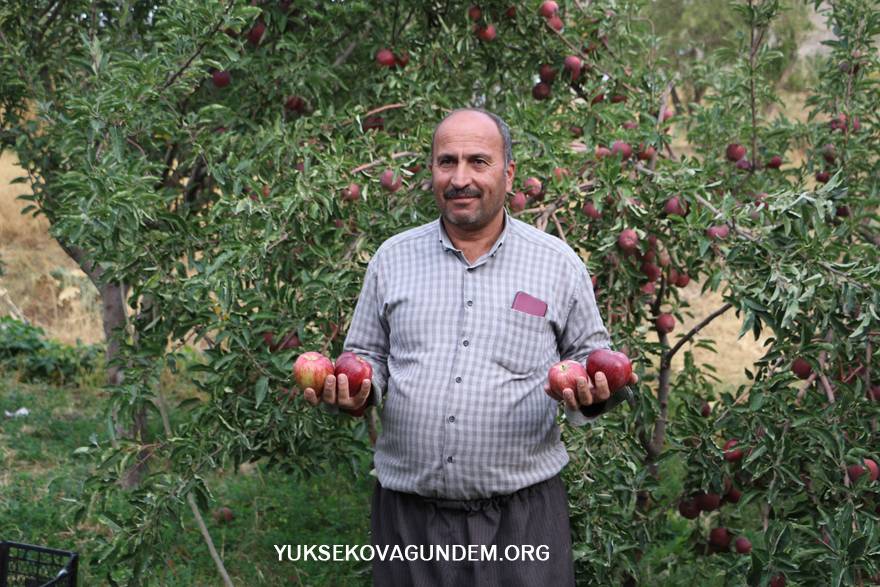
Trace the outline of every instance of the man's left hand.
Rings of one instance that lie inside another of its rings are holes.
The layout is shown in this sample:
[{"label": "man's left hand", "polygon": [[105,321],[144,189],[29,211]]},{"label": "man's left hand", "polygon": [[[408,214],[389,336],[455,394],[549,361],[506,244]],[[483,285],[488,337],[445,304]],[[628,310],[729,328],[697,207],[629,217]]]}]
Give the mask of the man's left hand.
[{"label": "man's left hand", "polygon": [[[581,377],[576,380],[576,391],[569,388],[564,389],[561,396],[550,389],[549,382],[545,382],[544,391],[552,398],[557,401],[564,401],[566,405],[572,410],[576,410],[582,407],[606,401],[610,397],[610,393],[605,375],[601,372],[595,373],[595,385],[592,384],[588,378]],[[628,383],[635,384],[638,382],[638,376],[633,372]]]}]

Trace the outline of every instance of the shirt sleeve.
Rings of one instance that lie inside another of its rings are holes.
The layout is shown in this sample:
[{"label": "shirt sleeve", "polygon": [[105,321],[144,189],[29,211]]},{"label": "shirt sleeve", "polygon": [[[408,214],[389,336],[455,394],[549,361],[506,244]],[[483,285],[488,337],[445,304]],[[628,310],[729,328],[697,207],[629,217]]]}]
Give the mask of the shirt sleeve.
[{"label": "shirt sleeve", "polygon": [[[589,353],[601,348],[610,349],[610,337],[600,316],[590,277],[584,263],[579,263],[577,279],[569,304],[568,313],[559,343],[560,360],[573,360],[585,365]],[[567,421],[574,426],[582,426],[592,422],[607,410],[610,399],[606,401],[583,407],[579,410],[572,410],[563,404]]]},{"label": "shirt sleeve", "polygon": [[386,384],[388,376],[389,330],[384,311],[384,298],[379,269],[379,258],[375,254],[368,265],[363,284],[355,309],[350,327],[344,342],[344,351],[350,351],[369,362],[372,368],[371,391],[367,404],[380,404],[382,395],[386,390]]}]

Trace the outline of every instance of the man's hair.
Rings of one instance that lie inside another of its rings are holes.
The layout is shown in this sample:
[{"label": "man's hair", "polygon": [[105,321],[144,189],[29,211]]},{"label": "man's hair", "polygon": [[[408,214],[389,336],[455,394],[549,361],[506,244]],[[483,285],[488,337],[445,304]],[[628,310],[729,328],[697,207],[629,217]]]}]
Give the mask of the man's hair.
[{"label": "man's hair", "polygon": [[437,130],[444,121],[453,115],[460,112],[469,111],[481,113],[489,117],[495,124],[501,136],[503,141],[504,163],[505,167],[513,160],[512,153],[512,145],[509,126],[497,115],[484,109],[476,107],[467,107],[454,110],[445,116],[435,128],[432,136],[431,151],[431,161],[433,161],[434,142],[436,137]]}]

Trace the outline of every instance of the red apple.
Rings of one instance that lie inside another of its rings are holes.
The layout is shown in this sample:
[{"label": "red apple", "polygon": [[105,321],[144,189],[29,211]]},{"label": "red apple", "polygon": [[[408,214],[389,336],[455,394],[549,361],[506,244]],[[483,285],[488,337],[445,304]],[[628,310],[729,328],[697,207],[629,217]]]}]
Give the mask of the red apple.
[{"label": "red apple", "polygon": [[690,278],[687,274],[680,273],[676,281],[676,286],[680,287],[684,287],[688,285]]},{"label": "red apple", "polygon": [[624,160],[630,158],[632,154],[632,149],[630,145],[625,142],[618,140],[613,143],[611,149],[612,155],[620,154]]},{"label": "red apple", "polygon": [[674,329],[675,325],[675,321],[674,317],[670,314],[666,313],[662,313],[656,318],[655,323],[657,330],[661,333],[666,334],[670,332]]},{"label": "red apple", "polygon": [[266,24],[261,19],[251,29],[248,34],[248,41],[253,45],[258,45],[266,29]]},{"label": "red apple", "polygon": [[699,508],[703,511],[709,512],[717,509],[720,507],[721,499],[721,495],[714,493],[701,493],[696,496],[696,502]]},{"label": "red apple", "polygon": [[735,439],[729,439],[724,445],[724,459],[728,462],[736,462],[741,460],[744,454],[741,449],[733,449],[739,442]]},{"label": "red apple", "polygon": [[564,61],[564,69],[569,72],[572,81],[576,81],[579,77],[583,66],[582,60],[578,57],[574,55],[568,55]]},{"label": "red apple", "polygon": [[638,128],[638,122],[634,120],[628,120],[621,124],[624,129],[631,130]]},{"label": "red apple", "polygon": [[218,508],[213,512],[213,516],[216,522],[219,523],[224,524],[228,523],[234,519],[234,513],[229,507],[223,506]]},{"label": "red apple", "polygon": [[604,93],[599,93],[591,99],[591,105],[595,105],[595,104],[603,102],[605,100],[605,96]]},{"label": "red apple", "polygon": [[815,178],[818,182],[823,183],[827,183],[830,179],[830,172],[822,170],[816,173]]},{"label": "red apple", "polygon": [[737,552],[741,554],[749,554],[752,549],[752,545],[750,541],[745,537],[741,536],[736,538],[735,543],[735,547]]},{"label": "red apple", "polygon": [[515,18],[516,14],[516,6],[511,6],[506,9],[505,14],[508,18]]},{"label": "red apple", "polygon": [[212,82],[216,88],[223,88],[228,86],[231,82],[231,75],[229,71],[224,70],[220,71],[214,71],[212,74]]},{"label": "red apple", "polygon": [[400,55],[395,55],[395,63],[398,67],[403,68],[409,63],[410,57],[408,52],[404,51],[399,54]]},{"label": "red apple", "polygon": [[387,48],[381,48],[376,54],[375,59],[378,64],[385,67],[394,67],[396,64],[395,56],[391,50]]},{"label": "red apple", "polygon": [[698,518],[701,510],[694,499],[687,499],[679,502],[678,509],[679,513],[684,517],[692,520]]},{"label": "red apple", "polygon": [[355,183],[351,183],[348,187],[343,190],[343,199],[347,201],[356,201],[360,199],[361,191],[360,186]]},{"label": "red apple", "polygon": [[324,382],[326,377],[334,374],[334,365],[330,359],[318,352],[310,351],[299,356],[296,361],[293,368],[295,381],[302,391],[309,387],[319,392],[323,390]]},{"label": "red apple", "polygon": [[524,182],[524,188],[526,195],[534,198],[539,196],[542,192],[543,187],[541,182],[538,178],[534,177],[528,177]]},{"label": "red apple", "polygon": [[798,378],[803,379],[807,379],[811,375],[812,369],[809,363],[805,359],[798,357],[793,361],[791,366],[791,370]]},{"label": "red apple", "polygon": [[649,282],[653,282],[658,280],[661,274],[661,269],[652,263],[648,262],[644,262],[641,266],[641,272],[647,277]]},{"label": "red apple", "polygon": [[620,94],[615,94],[611,96],[610,101],[613,103],[623,103],[627,101],[627,96]]},{"label": "red apple", "polygon": [[822,155],[824,159],[829,165],[833,165],[836,160],[836,149],[833,143],[826,143],[822,148]]},{"label": "red apple", "polygon": [[573,137],[578,138],[582,136],[583,135],[583,131],[582,127],[572,125],[568,128]]},{"label": "red apple", "polygon": [[477,21],[482,17],[482,12],[478,5],[471,5],[468,10],[468,17],[473,21]]},{"label": "red apple", "polygon": [[540,82],[534,86],[532,90],[532,95],[534,99],[539,100],[544,100],[548,98],[551,94],[551,90],[550,85],[544,82]]},{"label": "red apple", "polygon": [[298,96],[289,96],[285,103],[285,109],[292,112],[303,113],[306,109],[306,102],[302,97]]},{"label": "red apple", "polygon": [[787,582],[785,576],[782,574],[777,574],[771,579],[769,583],[769,587],[786,587]]},{"label": "red apple", "polygon": [[556,74],[556,70],[550,65],[545,63],[539,67],[539,77],[541,81],[547,84],[552,84],[555,78]]},{"label": "red apple", "polygon": [[554,16],[558,10],[558,4],[554,1],[550,0],[546,0],[540,5],[539,12],[540,15],[545,18],[550,18]]},{"label": "red apple", "polygon": [[726,152],[726,158],[732,162],[736,162],[744,158],[746,154],[746,149],[741,145],[736,143],[732,143],[727,145]]},{"label": "red apple", "polygon": [[766,168],[779,169],[782,163],[782,158],[777,155],[773,155],[770,159],[766,164]]},{"label": "red apple", "polygon": [[634,229],[624,229],[619,235],[617,242],[618,245],[626,254],[630,254],[634,252],[638,249],[639,241],[637,233]]},{"label": "red apple", "polygon": [[734,487],[731,487],[724,496],[724,500],[730,503],[737,503],[741,500],[742,493],[740,490]]},{"label": "red apple", "polygon": [[725,549],[729,548],[731,538],[726,528],[722,527],[717,527],[710,530],[709,543],[721,549]]},{"label": "red apple", "polygon": [[517,191],[511,199],[510,204],[510,209],[514,212],[518,212],[522,211],[525,207],[526,203],[526,198],[525,194],[521,191]]},{"label": "red apple", "polygon": [[647,161],[653,158],[656,154],[656,150],[653,146],[649,145],[646,148],[643,143],[639,146],[639,151],[637,155],[638,159],[643,161]]},{"label": "red apple", "polygon": [[577,388],[577,378],[582,377],[587,379],[587,371],[581,364],[576,361],[570,360],[566,360],[555,363],[550,369],[548,376],[550,389],[561,397],[565,388],[569,388],[576,392]]},{"label": "red apple", "polygon": [[402,185],[402,180],[399,176],[395,179],[394,171],[390,169],[386,169],[380,176],[380,185],[386,190],[393,193],[400,189]]},{"label": "red apple", "polygon": [[748,159],[744,157],[736,162],[736,167],[737,169],[746,170],[750,170],[751,168],[751,163]]},{"label": "red apple", "polygon": [[597,160],[600,160],[610,156],[612,151],[606,147],[599,145],[597,145],[595,149],[595,155]]},{"label": "red apple", "polygon": [[[364,380],[371,379],[373,373],[371,363],[351,352],[342,352],[337,359],[334,373],[337,379],[337,386],[340,375],[346,375],[348,382],[349,394],[353,396],[359,393]],[[360,416],[363,413],[363,409],[359,409],[353,413]]]},{"label": "red apple", "polygon": [[709,417],[711,414],[711,407],[709,403],[705,401],[704,401],[701,407],[701,416],[704,417]]},{"label": "red apple", "polygon": [[552,28],[557,31],[561,31],[564,27],[563,22],[559,16],[555,14],[547,20],[548,25]]},{"label": "red apple", "polygon": [[685,207],[682,202],[679,196],[674,196],[666,201],[664,208],[664,212],[668,215],[672,215],[685,216],[686,212]]},{"label": "red apple", "polygon": [[598,349],[589,354],[586,364],[586,371],[592,381],[595,381],[595,374],[600,371],[605,375],[610,392],[615,392],[628,384],[632,373],[632,365],[629,359],[624,353],[607,349]]},{"label": "red apple", "polygon": [[641,286],[640,291],[644,294],[649,296],[655,294],[656,289],[655,282],[649,281]]},{"label": "red apple", "polygon": [[595,206],[591,200],[587,200],[583,205],[582,210],[588,217],[595,220],[601,218],[602,214]]},{"label": "red apple", "polygon": [[362,121],[362,130],[366,131],[371,130],[384,130],[384,119],[379,116],[367,116]]},{"label": "red apple", "polygon": [[864,461],[865,465],[869,471],[870,474],[869,477],[872,482],[877,480],[880,475],[880,468],[878,468],[878,465],[874,460],[866,458]]},{"label": "red apple", "polygon": [[729,228],[727,224],[720,224],[707,228],[706,233],[709,237],[713,239],[718,240],[726,238],[729,234]]},{"label": "red apple", "polygon": [[497,32],[495,26],[491,24],[489,24],[484,27],[480,27],[477,25],[475,25],[475,33],[480,40],[487,42],[489,42],[495,39],[497,35]]}]

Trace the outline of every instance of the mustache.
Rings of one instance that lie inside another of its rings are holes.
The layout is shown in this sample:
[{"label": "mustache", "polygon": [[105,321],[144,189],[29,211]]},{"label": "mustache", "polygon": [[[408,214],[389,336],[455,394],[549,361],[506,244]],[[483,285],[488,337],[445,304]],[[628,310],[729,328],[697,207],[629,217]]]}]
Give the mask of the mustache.
[{"label": "mustache", "polygon": [[451,187],[445,190],[443,194],[446,199],[453,199],[467,197],[480,197],[482,193],[478,190],[473,188],[465,188],[457,189]]}]

